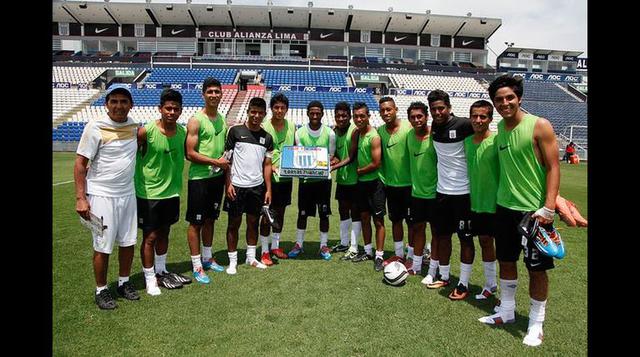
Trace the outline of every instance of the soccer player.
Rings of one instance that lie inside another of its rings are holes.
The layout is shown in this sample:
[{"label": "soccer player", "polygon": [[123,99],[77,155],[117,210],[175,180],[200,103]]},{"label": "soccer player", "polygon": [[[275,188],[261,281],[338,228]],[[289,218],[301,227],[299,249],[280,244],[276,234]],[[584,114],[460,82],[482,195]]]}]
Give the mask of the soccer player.
[{"label": "soccer player", "polygon": [[489,324],[511,323],[515,321],[515,297],[517,285],[517,261],[521,252],[524,248],[524,262],[529,274],[529,285],[530,305],[528,329],[522,343],[531,346],[539,346],[543,341],[543,325],[548,294],[548,281],[547,270],[554,268],[553,258],[542,254],[535,246],[533,241],[524,239],[517,228],[524,215],[531,215],[542,225],[552,224],[555,216],[555,204],[558,193],[560,179],[558,147],[553,128],[547,119],[524,113],[520,108],[523,92],[523,79],[503,74],[491,83],[488,90],[494,106],[504,119],[498,125],[498,132],[495,141],[498,151],[500,175],[497,193],[496,224],[496,254],[500,268],[501,305],[496,314],[480,318],[481,322]]},{"label": "soccer player", "polygon": [[[362,229],[360,214],[355,203],[356,195],[356,186],[358,179],[356,161],[344,166],[337,170],[336,175],[336,189],[335,198],[338,202],[338,206],[340,217],[340,243],[332,248],[333,252],[346,252],[341,260],[351,260],[357,255],[358,251],[357,238],[360,234]],[[348,157],[351,143],[351,138],[356,126],[351,123],[351,109],[349,104],[343,101],[335,104],[334,114],[336,123],[334,130],[336,137],[336,156],[332,164],[336,163],[341,159]]]},{"label": "soccer player", "polygon": [[[385,188],[385,194],[390,221],[392,222],[392,232],[395,255],[385,261],[385,265],[397,260],[405,263],[403,241],[404,233],[402,221],[407,219],[412,193],[412,185],[411,178],[408,174],[410,157],[407,153],[407,136],[412,127],[408,121],[404,121],[397,117],[398,109],[392,97],[382,97],[379,101],[380,115],[385,123],[376,130],[380,134],[382,154],[381,178]],[[409,259],[413,258],[413,233],[412,226],[407,220],[408,240],[407,268],[411,267]]]},{"label": "soccer player", "polygon": [[[424,246],[426,241],[426,224],[431,218],[436,195],[437,177],[437,157],[427,121],[428,117],[428,108],[423,102],[412,102],[406,111],[412,128],[407,135],[407,156],[410,157],[409,164],[411,181],[412,185],[408,220],[410,221],[413,227],[413,243],[414,255],[409,272],[412,276],[421,273]],[[433,279],[436,275],[437,266],[430,267],[428,274]],[[433,240],[432,250],[437,254],[437,241]],[[432,260],[437,260],[437,255],[432,255]]]},{"label": "soccer player", "polygon": [[138,125],[127,115],[133,106],[132,94],[125,88],[117,87],[107,91],[105,102],[107,116],[87,123],[78,146],[74,169],[74,176],[76,196],[76,211],[82,219],[89,220],[91,213],[98,217],[102,217],[104,228],[102,235],[93,233],[93,266],[96,284],[95,301],[100,309],[115,309],[117,305],[107,286],[108,261],[115,242],[119,244],[119,275],[117,293],[129,300],[139,300],[140,297],[129,281],[129,277],[137,238],[137,209],[133,176],[134,176],[137,145],[136,136]]},{"label": "soccer player", "polygon": [[437,89],[429,93],[428,98],[430,113],[433,119],[431,128],[434,145],[437,155],[437,167],[438,175],[435,206],[433,210],[432,225],[438,247],[438,261],[441,277],[438,281],[429,282],[429,274],[423,281],[428,288],[438,288],[448,286],[449,282],[451,247],[451,236],[455,231],[460,239],[461,253],[460,257],[461,265],[459,282],[450,294],[450,298],[455,299],[464,298],[468,292],[468,282],[471,272],[475,252],[473,238],[471,234],[469,225],[471,217],[468,173],[464,149],[464,139],[474,133],[469,118],[459,117],[452,114],[449,95],[444,91]]},{"label": "soccer player", "polygon": [[[162,294],[157,283],[168,289],[180,288],[184,284],[191,284],[191,279],[166,270],[166,262],[170,226],[179,220],[180,194],[182,190],[182,175],[184,164],[184,144],[186,136],[186,128],[176,123],[182,112],[182,95],[174,89],[166,89],[161,93],[159,109],[161,119],[150,121],[137,131],[138,149],[134,179],[137,201],[138,226],[143,232],[143,240],[140,250],[147,294],[154,296]],[[154,253],[155,255],[155,271],[154,268]]]},{"label": "soccer player", "polygon": [[267,266],[255,258],[261,207],[271,203],[271,186],[272,166],[271,161],[274,146],[272,136],[261,127],[262,122],[266,114],[266,103],[263,98],[255,97],[250,100],[247,112],[248,118],[245,124],[233,126],[230,130],[225,145],[225,150],[229,151],[233,150],[231,167],[226,176],[226,194],[224,209],[228,214],[227,240],[228,254],[230,262],[226,272],[231,275],[237,274],[237,254],[238,232],[243,213],[246,213],[246,223],[247,227],[246,236],[247,245],[246,256],[246,264],[261,269],[266,269]]},{"label": "soccer player", "polygon": [[[199,283],[207,284],[211,281],[203,270],[210,269],[219,272],[225,270],[212,257],[212,251],[214,224],[219,216],[221,202],[225,184],[224,170],[228,168],[229,162],[224,156],[224,148],[227,131],[226,117],[218,111],[218,106],[222,97],[222,86],[217,79],[209,77],[203,81],[202,93],[205,104],[204,108],[189,119],[187,126],[187,136],[185,144],[186,157],[191,163],[189,170],[187,206],[186,219],[189,223],[187,234],[190,251],[194,277]],[[201,238],[203,247],[201,259],[200,242]]]},{"label": "soccer player", "polygon": [[[364,252],[351,259],[352,262],[360,262],[368,260],[374,260],[374,270],[379,271],[383,270],[383,247],[385,236],[384,220],[385,210],[385,197],[384,186],[380,179],[381,155],[381,142],[379,134],[370,124],[370,112],[365,102],[355,102],[353,106],[353,119],[357,129],[352,132],[351,145],[348,157],[342,160],[332,167],[334,171],[357,159],[357,172],[358,176],[357,191],[357,200],[356,204],[361,215]],[[376,231],[376,250],[374,259],[371,242],[372,238],[371,219],[372,215]]]},{"label": "soccer player", "polygon": [[[288,254],[289,258],[294,258],[303,252],[304,237],[307,225],[307,218],[310,216],[314,217],[317,209],[319,217],[320,243],[320,255],[323,260],[331,260],[331,250],[328,246],[329,215],[331,214],[330,204],[331,184],[331,175],[326,178],[304,178],[299,180],[298,195],[298,210],[296,243]],[[322,103],[314,100],[307,105],[308,124],[298,129],[295,134],[295,145],[317,147],[327,147],[329,160],[333,158],[335,151],[335,132],[321,122],[324,108]]]},{"label": "soccer player", "polygon": [[[481,249],[485,280],[481,293],[474,297],[479,300],[487,299],[497,291],[496,272],[496,261],[494,245],[496,198],[499,176],[499,165],[495,143],[495,135],[488,129],[493,117],[493,105],[485,100],[478,100],[470,106],[470,117],[474,132],[472,136],[466,138],[464,142],[470,185],[470,195],[472,216],[471,223],[471,229],[474,236],[478,236]],[[463,298],[467,296],[459,296]]]},{"label": "soccer player", "polygon": [[261,262],[268,266],[273,264],[270,253],[278,259],[285,259],[288,257],[279,246],[280,237],[284,223],[284,219],[286,207],[291,204],[292,182],[292,178],[279,176],[281,154],[283,146],[289,146],[294,145],[295,135],[295,125],[289,120],[285,118],[288,110],[289,102],[288,98],[282,93],[278,93],[270,99],[270,106],[272,114],[271,120],[262,125],[263,127],[272,137],[274,141],[274,147],[272,161],[272,176],[271,180],[272,192],[272,197],[271,206],[275,213],[275,219],[278,227],[274,227],[271,237],[271,248],[269,251],[269,235],[271,226],[265,217],[262,218],[260,226],[260,238],[262,245],[262,249]]}]

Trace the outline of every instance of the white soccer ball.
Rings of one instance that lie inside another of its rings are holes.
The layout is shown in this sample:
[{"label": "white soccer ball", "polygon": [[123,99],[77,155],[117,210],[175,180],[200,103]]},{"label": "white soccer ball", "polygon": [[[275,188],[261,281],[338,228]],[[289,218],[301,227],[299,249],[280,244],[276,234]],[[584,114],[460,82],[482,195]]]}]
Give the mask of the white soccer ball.
[{"label": "white soccer ball", "polygon": [[395,261],[385,266],[384,271],[384,280],[389,284],[395,286],[399,286],[405,283],[406,278],[409,275],[407,269],[404,264],[397,261]]}]

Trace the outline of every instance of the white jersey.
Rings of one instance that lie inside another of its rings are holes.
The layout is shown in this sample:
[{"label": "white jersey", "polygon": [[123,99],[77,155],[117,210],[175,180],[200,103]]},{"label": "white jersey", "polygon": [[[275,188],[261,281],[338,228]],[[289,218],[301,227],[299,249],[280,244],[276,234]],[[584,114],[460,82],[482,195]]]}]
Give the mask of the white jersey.
[{"label": "white jersey", "polygon": [[76,152],[90,160],[90,164],[86,179],[87,183],[87,194],[108,197],[120,197],[135,194],[134,183],[135,162],[137,147],[137,133],[138,125],[129,116],[124,123],[115,122],[105,115],[103,118],[88,122],[85,127]]}]

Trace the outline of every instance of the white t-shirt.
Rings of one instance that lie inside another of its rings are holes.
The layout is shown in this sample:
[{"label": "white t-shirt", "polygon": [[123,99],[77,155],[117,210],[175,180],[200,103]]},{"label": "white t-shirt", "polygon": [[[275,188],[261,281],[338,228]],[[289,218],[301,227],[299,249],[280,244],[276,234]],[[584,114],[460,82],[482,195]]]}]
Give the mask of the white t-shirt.
[{"label": "white t-shirt", "polygon": [[83,131],[76,153],[90,159],[90,164],[86,179],[87,183],[87,194],[109,197],[120,197],[135,194],[133,177],[135,170],[135,162],[137,147],[137,133],[138,125],[129,116],[124,123],[115,122],[105,115],[102,119],[88,122]]}]

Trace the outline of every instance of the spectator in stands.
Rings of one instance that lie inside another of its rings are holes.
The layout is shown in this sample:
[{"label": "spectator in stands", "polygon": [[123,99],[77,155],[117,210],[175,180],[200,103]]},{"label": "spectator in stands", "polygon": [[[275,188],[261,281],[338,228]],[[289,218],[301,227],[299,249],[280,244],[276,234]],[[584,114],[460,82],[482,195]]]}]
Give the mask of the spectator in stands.
[{"label": "spectator in stands", "polygon": [[246,213],[246,223],[247,227],[246,236],[247,245],[246,256],[246,264],[261,269],[266,269],[267,266],[255,258],[260,213],[263,205],[270,205],[272,194],[271,182],[273,149],[274,151],[273,137],[260,126],[266,114],[266,103],[263,98],[255,97],[250,100],[247,112],[248,116],[245,124],[233,126],[230,130],[225,145],[225,150],[233,152],[231,166],[226,175],[226,194],[224,209],[228,214],[227,240],[228,254],[230,262],[226,272],[231,275],[237,274],[237,252],[238,232],[243,213]]},{"label": "spectator in stands", "polygon": [[[219,216],[220,208],[225,182],[224,170],[228,169],[229,162],[224,155],[224,148],[227,131],[226,117],[218,111],[218,106],[222,97],[222,85],[217,79],[209,77],[204,80],[202,90],[205,107],[188,120],[185,147],[186,158],[191,162],[188,177],[188,190],[186,219],[189,223],[187,234],[193,269],[193,276],[199,283],[208,284],[210,280],[203,270],[209,269],[219,272],[224,270],[215,260],[212,256],[212,251],[214,224]],[[200,253],[200,241],[201,237],[203,246],[202,259]]]},{"label": "spectator in stands", "polygon": [[96,283],[95,301],[100,309],[115,309],[117,304],[107,287],[108,260],[116,240],[119,246],[119,275],[117,291],[120,295],[129,300],[139,300],[140,297],[129,281],[129,277],[134,254],[134,248],[137,238],[137,209],[133,177],[135,168],[137,124],[127,115],[133,106],[132,94],[125,88],[117,87],[108,90],[104,101],[108,112],[105,117],[88,122],[84,130],[78,146],[74,169],[74,175],[76,195],[76,210],[82,219],[89,220],[92,215],[102,218],[103,229],[101,233],[92,232],[93,238],[93,265]]},{"label": "spectator in stands", "polygon": [[275,211],[275,219],[277,223],[273,229],[271,237],[271,250],[268,242],[271,226],[265,217],[261,220],[260,231],[260,238],[262,245],[262,249],[261,262],[268,266],[273,264],[270,253],[278,259],[286,259],[288,256],[279,247],[280,236],[284,225],[284,220],[286,207],[291,204],[292,185],[293,181],[291,177],[280,177],[279,173],[282,148],[285,146],[290,146],[294,145],[295,135],[295,127],[294,123],[285,118],[288,111],[289,103],[289,99],[282,93],[278,93],[271,98],[270,105],[272,118],[262,126],[272,137],[274,141],[274,147],[272,161],[272,176],[271,180],[272,192],[271,208]]},{"label": "spectator in stands", "polygon": [[[330,203],[331,187],[331,177],[323,178],[301,178],[299,182],[298,195],[298,210],[296,243],[288,254],[289,258],[294,258],[303,252],[304,237],[307,226],[307,218],[310,216],[314,217],[317,209],[319,217],[320,245],[319,255],[325,260],[331,259],[331,249],[327,246],[328,242],[329,220],[328,216],[331,215]],[[335,148],[335,132],[321,122],[324,112],[324,105],[319,101],[313,100],[307,106],[308,124],[298,129],[295,134],[295,144],[301,146],[324,147],[328,150],[329,160],[333,159]]]},{"label": "spectator in stands", "polygon": [[[332,248],[332,252],[347,252],[342,258],[342,260],[351,260],[357,255],[358,251],[357,239],[362,229],[360,214],[355,203],[356,198],[357,170],[357,166],[354,161],[348,165],[344,166],[337,170],[336,175],[336,187],[335,198],[338,202],[338,206],[340,218],[340,243]],[[340,160],[348,157],[353,132],[357,127],[351,123],[351,110],[350,105],[346,102],[342,101],[335,104],[334,114],[336,125],[334,129],[336,137],[336,154],[334,159],[332,165],[336,164]]]},{"label": "spectator in stands", "polygon": [[565,161],[570,164],[570,160],[573,155],[575,155],[576,152],[575,143],[571,141],[567,146],[566,145],[565,152],[563,157],[563,161]]},{"label": "spectator in stands", "polygon": [[147,293],[152,296],[161,294],[158,284],[168,289],[180,288],[185,284],[191,283],[191,279],[176,273],[167,271],[166,264],[170,226],[179,220],[180,204],[180,195],[182,191],[182,176],[184,164],[184,144],[186,136],[186,128],[176,123],[182,112],[182,95],[174,89],[166,89],[161,92],[159,109],[161,115],[160,119],[150,121],[138,131],[138,149],[134,179],[137,199],[138,226],[143,232],[143,240],[140,251]]},{"label": "spectator in stands", "polygon": [[521,78],[507,74],[497,78],[489,85],[489,94],[495,107],[503,119],[498,125],[498,133],[495,139],[500,167],[500,176],[497,193],[496,220],[496,253],[500,268],[501,303],[497,313],[479,319],[482,323],[491,324],[515,323],[515,300],[517,284],[517,262],[520,252],[524,247],[524,261],[529,274],[529,285],[530,305],[528,329],[522,343],[531,346],[539,346],[543,339],[543,325],[548,294],[548,277],[546,271],[554,267],[553,258],[543,254],[537,249],[532,240],[522,241],[522,236],[517,227],[525,215],[530,215],[542,225],[550,225],[554,219],[560,180],[557,143],[553,128],[548,120],[523,112],[520,107],[523,93],[523,83]]}]

